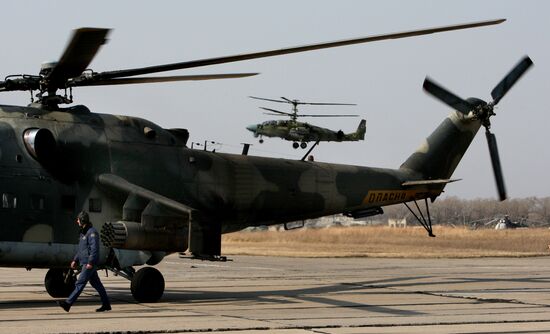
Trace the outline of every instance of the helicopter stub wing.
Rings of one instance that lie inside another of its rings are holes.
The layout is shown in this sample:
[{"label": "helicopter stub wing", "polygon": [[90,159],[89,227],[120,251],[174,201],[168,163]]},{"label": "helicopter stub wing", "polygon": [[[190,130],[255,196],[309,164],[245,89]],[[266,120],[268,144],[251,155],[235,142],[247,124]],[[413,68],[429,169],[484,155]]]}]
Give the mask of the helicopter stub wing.
[{"label": "helicopter stub wing", "polygon": [[[110,230],[117,229],[113,225],[117,224],[128,231],[126,237],[129,240],[124,240],[128,249],[144,249],[170,251],[185,251],[185,249],[178,249],[176,248],[188,243],[190,252],[197,256],[205,257],[218,256],[221,254],[221,223],[217,220],[212,220],[208,219],[197,210],[179,202],[130,182],[119,176],[107,173],[97,176],[97,182],[99,185],[115,191],[127,194],[129,198],[133,195],[152,202],[177,213],[181,216],[179,225],[189,223],[188,228],[188,235],[183,236],[183,239],[174,239],[174,235],[178,233],[181,229],[166,236],[166,232],[163,228],[159,229],[151,229],[143,224],[136,224],[141,226],[134,226],[129,222],[118,222],[109,226],[106,233],[114,233]],[[168,242],[163,245],[162,238],[166,237],[166,241],[178,240],[179,245],[175,245],[167,246]],[[146,245],[145,243],[139,244],[141,240],[147,241],[144,236],[148,237],[150,241]],[[133,231],[136,231],[134,237],[128,234]],[[171,227],[167,225],[169,233]],[[104,233],[102,228],[102,239]],[[110,236],[104,236],[108,239]]]},{"label": "helicopter stub wing", "polygon": [[102,174],[97,177],[98,184],[114,190],[123,192],[127,194],[133,194],[146,200],[154,201],[167,208],[182,214],[190,215],[195,210],[190,207],[171,199],[130,182],[119,176],[112,174]]}]

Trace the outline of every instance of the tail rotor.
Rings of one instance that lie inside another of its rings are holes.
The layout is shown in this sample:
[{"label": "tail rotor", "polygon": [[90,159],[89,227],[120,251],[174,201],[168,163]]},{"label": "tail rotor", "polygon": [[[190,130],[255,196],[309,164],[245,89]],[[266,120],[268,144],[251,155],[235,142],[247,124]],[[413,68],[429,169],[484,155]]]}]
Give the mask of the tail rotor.
[{"label": "tail rotor", "polygon": [[493,100],[489,103],[477,98],[462,99],[428,77],[424,81],[423,87],[425,91],[449,106],[467,116],[470,116],[481,121],[486,130],[486,136],[494,175],[500,201],[507,199],[503,174],[498,151],[496,137],[490,130],[490,117],[495,115],[494,108],[512,87],[533,64],[532,60],[526,55],[495,87],[491,92]]}]

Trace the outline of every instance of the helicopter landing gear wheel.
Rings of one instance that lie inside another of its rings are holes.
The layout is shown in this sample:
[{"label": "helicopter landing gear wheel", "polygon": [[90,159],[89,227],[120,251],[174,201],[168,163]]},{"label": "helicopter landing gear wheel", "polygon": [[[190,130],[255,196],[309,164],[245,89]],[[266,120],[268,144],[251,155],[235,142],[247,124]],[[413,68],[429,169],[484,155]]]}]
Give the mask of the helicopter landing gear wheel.
[{"label": "helicopter landing gear wheel", "polygon": [[307,147],[307,143],[306,142],[302,142],[301,144],[300,142],[300,146],[303,150],[304,149]]},{"label": "helicopter landing gear wheel", "polygon": [[294,142],[292,145],[293,148],[296,149],[300,146],[299,145],[297,142]]},{"label": "helicopter landing gear wheel", "polygon": [[165,286],[165,282],[161,273],[156,269],[152,267],[144,267],[137,271],[133,276],[131,280],[131,292],[136,301],[143,303],[150,303],[159,301],[163,294]]},{"label": "helicopter landing gear wheel", "polygon": [[261,144],[265,141],[263,139],[259,139],[259,143]]},{"label": "helicopter landing gear wheel", "polygon": [[71,294],[75,287],[76,277],[70,273],[70,278],[69,276],[66,280],[67,274],[70,269],[53,268],[48,270],[44,280],[44,283],[46,290],[51,297],[56,298],[66,298]]}]

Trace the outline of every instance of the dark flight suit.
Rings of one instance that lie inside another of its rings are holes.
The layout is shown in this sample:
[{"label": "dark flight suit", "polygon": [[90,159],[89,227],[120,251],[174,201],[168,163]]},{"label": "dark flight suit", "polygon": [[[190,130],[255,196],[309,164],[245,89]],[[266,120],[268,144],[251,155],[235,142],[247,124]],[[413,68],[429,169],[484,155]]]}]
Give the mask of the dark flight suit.
[{"label": "dark flight suit", "polygon": [[[70,306],[75,302],[89,281],[92,287],[96,289],[100,296],[103,306],[110,306],[110,302],[104,287],[97,273],[97,264],[99,260],[99,250],[100,246],[99,241],[99,235],[96,229],[90,225],[87,225],[81,232],[79,242],[78,251],[73,260],[79,263],[82,270],[75,284],[75,289],[67,299],[66,301]],[[86,269],[87,264],[93,265],[93,269]]]}]

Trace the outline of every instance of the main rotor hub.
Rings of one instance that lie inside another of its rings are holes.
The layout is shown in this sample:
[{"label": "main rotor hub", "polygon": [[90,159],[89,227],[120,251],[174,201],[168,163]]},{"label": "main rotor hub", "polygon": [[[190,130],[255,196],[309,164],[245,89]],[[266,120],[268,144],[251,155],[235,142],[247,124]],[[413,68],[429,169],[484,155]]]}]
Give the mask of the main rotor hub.
[{"label": "main rotor hub", "polygon": [[494,103],[492,102],[487,103],[483,100],[474,97],[470,97],[465,100],[473,106],[474,106],[473,113],[475,118],[481,120],[484,127],[488,130],[490,127],[490,120],[489,120],[491,116],[495,115],[494,110]]}]

